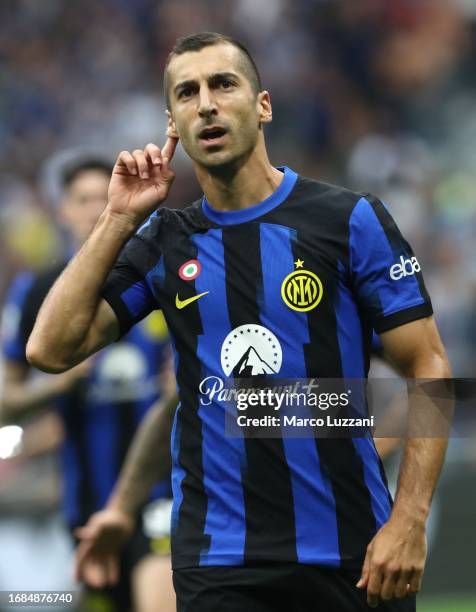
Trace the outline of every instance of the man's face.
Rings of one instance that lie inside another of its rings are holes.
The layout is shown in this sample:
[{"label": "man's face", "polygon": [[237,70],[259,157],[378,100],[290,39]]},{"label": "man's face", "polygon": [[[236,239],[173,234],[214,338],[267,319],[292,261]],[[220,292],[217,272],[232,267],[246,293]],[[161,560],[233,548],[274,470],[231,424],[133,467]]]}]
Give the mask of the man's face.
[{"label": "man's face", "polygon": [[203,48],[197,52],[188,52],[173,58],[168,66],[169,76],[169,93],[171,112],[176,131],[185,150],[194,162],[207,168],[225,166],[246,155],[254,149],[260,132],[260,122],[264,121],[261,99],[263,94],[255,95],[247,75],[243,57],[238,49],[228,44],[219,44]]},{"label": "man's face", "polygon": [[72,234],[78,247],[86,240],[107,204],[108,187],[110,178],[103,170],[82,170],[73,180],[67,188],[60,210],[60,217],[62,222]]}]

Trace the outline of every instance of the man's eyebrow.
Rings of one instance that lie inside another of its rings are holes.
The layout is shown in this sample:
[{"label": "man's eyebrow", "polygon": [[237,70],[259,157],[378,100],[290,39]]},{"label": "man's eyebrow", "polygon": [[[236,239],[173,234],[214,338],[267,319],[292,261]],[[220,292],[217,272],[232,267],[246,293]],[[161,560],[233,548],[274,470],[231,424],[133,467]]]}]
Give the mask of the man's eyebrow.
[{"label": "man's eyebrow", "polygon": [[[236,73],[230,72],[218,72],[210,75],[207,79],[208,83],[212,83],[222,79],[232,79],[236,80],[240,78]],[[197,81],[193,79],[189,79],[179,83],[173,88],[173,92],[176,93],[181,89],[195,86],[197,83]]]},{"label": "man's eyebrow", "polygon": [[173,89],[174,93],[175,93],[180,89],[193,86],[196,85],[197,81],[192,79],[191,79],[180,82]]},{"label": "man's eyebrow", "polygon": [[218,72],[220,73],[215,73],[211,75],[208,77],[208,81],[211,82],[221,79],[235,79],[235,80],[239,78],[237,74],[232,72]]}]

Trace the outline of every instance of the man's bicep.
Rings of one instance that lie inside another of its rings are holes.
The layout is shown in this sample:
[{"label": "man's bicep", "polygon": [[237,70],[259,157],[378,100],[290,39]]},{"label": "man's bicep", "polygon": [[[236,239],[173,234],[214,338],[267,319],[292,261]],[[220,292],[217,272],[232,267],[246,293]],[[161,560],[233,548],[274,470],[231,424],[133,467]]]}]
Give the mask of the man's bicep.
[{"label": "man's bicep", "polygon": [[380,334],[385,354],[396,366],[400,372],[409,377],[432,378],[444,374],[450,376],[449,367],[445,351],[433,315],[401,325]]}]

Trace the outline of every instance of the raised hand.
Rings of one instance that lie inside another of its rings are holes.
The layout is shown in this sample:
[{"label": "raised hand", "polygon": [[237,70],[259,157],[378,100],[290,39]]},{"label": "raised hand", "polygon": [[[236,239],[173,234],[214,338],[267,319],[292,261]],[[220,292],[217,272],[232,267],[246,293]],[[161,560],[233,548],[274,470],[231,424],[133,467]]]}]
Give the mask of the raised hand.
[{"label": "raised hand", "polygon": [[148,217],[166,198],[175,177],[170,165],[179,139],[169,136],[162,150],[156,145],[150,142],[143,150],[137,149],[132,152],[122,151],[119,155],[114,167],[109,187],[108,197],[109,201],[108,208],[112,213],[124,216],[136,226]]}]

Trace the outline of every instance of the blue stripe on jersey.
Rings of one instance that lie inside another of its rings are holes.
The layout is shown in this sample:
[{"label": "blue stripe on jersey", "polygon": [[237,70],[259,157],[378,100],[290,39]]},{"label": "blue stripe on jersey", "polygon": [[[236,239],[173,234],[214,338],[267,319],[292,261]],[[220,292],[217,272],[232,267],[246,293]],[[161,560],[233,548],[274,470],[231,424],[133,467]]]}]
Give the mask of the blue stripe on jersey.
[{"label": "blue stripe on jersey", "polygon": [[339,282],[335,299],[335,310],[338,340],[341,357],[342,368],[344,377],[351,379],[360,379],[366,377],[365,356],[365,350],[363,332],[358,307],[350,290],[344,282],[345,269],[342,263],[338,261]]},{"label": "blue stripe on jersey", "polygon": [[87,477],[91,477],[91,487],[94,491],[96,508],[102,508],[107,501],[113,484],[117,478],[120,467],[115,460],[118,456],[119,426],[117,415],[117,407],[111,403],[104,403],[100,408],[92,406],[89,408],[96,413],[85,420],[85,437],[87,448],[87,458],[89,463]]},{"label": "blue stripe on jersey", "polygon": [[182,482],[185,477],[185,471],[181,466],[179,462],[179,453],[180,447],[179,443],[181,435],[180,428],[180,421],[178,418],[179,412],[181,409],[181,404],[179,403],[174,416],[173,425],[171,435],[171,450],[173,470],[172,471],[172,481],[173,503],[171,521],[171,529],[172,533],[176,532],[178,527],[180,507],[183,499],[183,495],[181,486]]},{"label": "blue stripe on jersey", "polygon": [[126,306],[132,318],[136,318],[153,310],[156,305],[148,287],[142,280],[132,285],[125,291],[121,294],[121,299]]},{"label": "blue stripe on jersey", "polygon": [[[283,439],[286,460],[290,468],[296,528],[296,548],[298,561],[302,563],[313,563],[318,556],[323,565],[338,566],[340,561],[335,502],[330,481],[321,471],[315,440],[311,437],[301,439],[285,437]],[[260,319],[263,325],[275,333],[281,343],[283,358],[279,377],[289,377],[306,378],[306,369],[303,345],[309,343],[309,333],[306,313],[296,312],[287,307],[281,297],[281,287],[284,277],[294,269],[292,246],[296,231],[286,227],[262,223],[260,227],[260,235],[263,282],[263,301],[260,312]],[[319,508],[319,517],[316,517],[316,508]],[[279,329],[275,324],[279,321]]]},{"label": "blue stripe on jersey", "polygon": [[251,221],[258,218],[269,212],[282,203],[290,194],[296,183],[298,176],[294,171],[287,167],[278,167],[277,169],[283,172],[284,176],[281,182],[275,191],[267,198],[259,203],[244,209],[236,211],[220,211],[212,207],[208,202],[204,196],[202,200],[202,209],[204,214],[212,221],[220,225],[231,225]]},{"label": "blue stripe on jersey", "polygon": [[[207,513],[204,530],[206,534],[211,536],[209,549],[201,554],[200,565],[234,565],[243,563],[246,531],[244,497],[241,476],[241,471],[245,461],[244,441],[240,438],[229,438],[225,436],[225,408],[218,400],[208,405],[200,405],[199,414],[202,424],[204,488],[208,498]],[[224,251],[221,229],[212,229],[203,234],[195,234],[192,239],[197,249],[197,259],[202,265],[201,274],[194,280],[197,294],[207,291],[211,292],[198,302],[203,332],[198,338],[197,355],[203,366],[203,378],[211,376],[223,379],[224,375],[220,362],[221,348],[225,336],[216,330],[231,330],[227,309]],[[212,302],[222,307],[212,309],[207,301]]]},{"label": "blue stripe on jersey", "polygon": [[[339,269],[341,276],[336,297],[335,311],[336,315],[338,339],[342,365],[343,377],[347,379],[363,379],[365,375],[363,332],[357,306],[349,290],[342,281],[343,266],[339,263]],[[370,432],[366,438],[353,438],[354,446],[362,461],[365,484],[370,492],[371,504],[378,529],[388,519],[391,511],[388,490],[382,479],[380,468],[380,460]],[[352,407],[363,415],[366,408],[365,389],[363,385],[353,385]],[[362,390],[362,395],[356,398],[355,394]]]},{"label": "blue stripe on jersey", "polygon": [[71,437],[69,436],[64,441],[61,448],[62,472],[62,485],[63,489],[62,502],[63,510],[68,526],[77,526],[81,520],[78,496],[80,477],[80,469],[79,460],[75,446]]},{"label": "blue stripe on jersey", "polygon": [[21,337],[20,323],[25,300],[35,278],[31,272],[21,272],[15,278],[8,292],[3,310],[1,331],[2,341],[2,349],[4,356],[8,359],[15,361],[26,361],[25,350],[25,339]]},{"label": "blue stripe on jersey", "polygon": [[425,300],[421,293],[416,275],[409,275],[393,281],[390,275],[390,270],[393,265],[400,263],[400,256],[414,256],[406,242],[402,239],[400,248],[393,250],[373,208],[366,198],[361,198],[352,211],[349,222],[350,235],[349,240],[351,256],[351,266],[355,281],[358,294],[364,305],[371,313],[373,318],[381,315],[385,316],[413,306],[424,304]]},{"label": "blue stripe on jersey", "polygon": [[263,301],[260,312],[260,319],[263,325],[272,331],[280,340],[282,351],[282,365],[278,377],[287,378],[306,378],[306,369],[303,346],[310,341],[306,314],[291,310],[284,302],[281,296],[281,287],[285,277],[294,270],[294,262],[292,250],[292,242],[295,238],[295,232],[289,228],[265,223],[260,223],[260,239],[263,285]]},{"label": "blue stripe on jersey", "polygon": [[159,210],[156,210],[150,215],[138,229],[135,234],[136,236],[138,235],[151,224],[152,220],[158,216]]},{"label": "blue stripe on jersey", "polygon": [[[172,463],[172,472],[171,476],[172,496],[173,502],[171,516],[171,532],[175,533],[178,527],[180,507],[183,499],[183,495],[181,486],[186,474],[179,462],[181,432],[180,431],[180,422],[178,415],[182,405],[179,403],[175,412],[170,439]],[[174,357],[174,368],[176,380],[179,366],[179,356],[176,347],[174,335],[169,335]],[[177,381],[177,392],[180,398],[180,388]]]},{"label": "blue stripe on jersey", "polygon": [[353,438],[354,445],[362,461],[364,473],[364,481],[371,494],[371,504],[376,522],[376,528],[379,529],[389,519],[391,511],[389,492],[386,485],[383,481],[380,469],[380,459],[378,454],[371,434],[369,432],[368,437]]},{"label": "blue stripe on jersey", "polygon": [[146,278],[149,287],[152,292],[154,292],[154,287],[156,283],[160,289],[164,288],[165,283],[165,261],[162,255],[159,260],[152,270],[147,273]]}]

